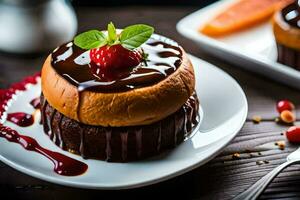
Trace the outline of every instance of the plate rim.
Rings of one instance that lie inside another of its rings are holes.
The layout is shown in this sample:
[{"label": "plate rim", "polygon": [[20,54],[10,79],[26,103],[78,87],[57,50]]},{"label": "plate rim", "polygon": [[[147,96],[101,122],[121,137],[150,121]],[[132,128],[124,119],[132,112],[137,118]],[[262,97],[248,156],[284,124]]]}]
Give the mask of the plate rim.
[{"label": "plate rim", "polygon": [[[220,69],[216,66],[190,54],[188,56],[193,60],[197,60],[197,62],[205,62],[208,66],[213,68],[221,73],[232,81],[232,82],[238,90],[245,104],[242,109],[243,111],[243,117],[240,121],[236,129],[231,131],[232,133],[225,136],[226,141],[219,145],[218,144],[217,150],[204,159],[198,160],[194,163],[180,169],[172,173],[164,175],[159,178],[149,180],[145,181],[138,181],[134,183],[131,183],[113,186],[109,185],[90,184],[92,183],[74,181],[69,179],[60,179],[54,176],[45,175],[40,172],[24,167],[21,165],[17,164],[5,157],[0,153],[0,160],[6,164],[22,173],[24,173],[35,178],[48,182],[60,185],[72,187],[76,188],[93,189],[114,190],[139,188],[161,182],[175,177],[181,175],[198,167],[205,164],[209,161],[213,159],[216,155],[220,153],[227,144],[231,142],[233,138],[237,135],[243,126],[246,120],[248,112],[248,104],[246,96],[243,90],[237,81],[231,76],[224,71]],[[221,143],[220,139],[214,143],[210,146],[217,146],[216,143]]]}]

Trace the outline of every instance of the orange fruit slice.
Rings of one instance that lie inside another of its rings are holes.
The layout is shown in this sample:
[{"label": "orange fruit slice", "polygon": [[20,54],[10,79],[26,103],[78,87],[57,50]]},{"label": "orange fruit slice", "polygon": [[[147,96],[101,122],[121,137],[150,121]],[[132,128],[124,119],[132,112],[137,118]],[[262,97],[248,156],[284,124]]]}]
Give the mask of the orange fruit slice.
[{"label": "orange fruit slice", "polygon": [[209,36],[221,36],[235,32],[252,26],[265,21],[269,19],[273,14],[277,10],[288,4],[293,2],[295,0],[239,0],[224,11],[222,12],[206,24],[200,31],[201,32]]}]

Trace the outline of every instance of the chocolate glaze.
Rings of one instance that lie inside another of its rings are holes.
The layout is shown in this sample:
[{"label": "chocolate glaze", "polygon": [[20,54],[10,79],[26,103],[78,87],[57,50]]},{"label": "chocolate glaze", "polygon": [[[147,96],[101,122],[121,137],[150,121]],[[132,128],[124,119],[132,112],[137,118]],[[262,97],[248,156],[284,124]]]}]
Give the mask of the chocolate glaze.
[{"label": "chocolate glaze", "polygon": [[94,64],[90,61],[89,52],[78,47],[71,42],[70,42],[59,47],[52,53],[52,58],[51,63],[56,72],[66,79],[72,84],[78,87],[78,92],[85,90],[100,92],[121,92],[152,85],[155,84],[164,79],[175,71],[182,64],[182,50],[175,41],[154,34],[146,43],[141,46],[142,51],[143,51],[149,55],[147,61],[135,67],[123,70],[105,72],[103,76],[95,76],[94,69]]},{"label": "chocolate glaze", "polygon": [[282,9],[282,16],[285,22],[289,23],[288,24],[297,28],[300,28],[300,1],[295,0],[295,2],[289,5]]},{"label": "chocolate glaze", "polygon": [[84,158],[92,158],[114,162],[124,162],[136,160],[159,154],[164,150],[175,147],[186,139],[198,123],[199,118],[198,113],[198,109],[199,103],[196,95],[194,93],[180,109],[173,114],[162,120],[148,125],[124,127],[111,127],[93,126],[80,123],[67,117],[60,113],[51,106],[43,96],[41,96],[41,113],[44,129],[44,131],[56,145],[63,149],[80,155]]},{"label": "chocolate glaze", "polygon": [[40,109],[40,97],[36,97],[38,98],[35,98],[30,101],[30,105],[34,108],[36,109]]},{"label": "chocolate glaze", "polygon": [[297,70],[300,70],[300,53],[299,51],[283,45],[278,43],[277,43],[278,61],[279,62],[286,65],[291,67]]}]

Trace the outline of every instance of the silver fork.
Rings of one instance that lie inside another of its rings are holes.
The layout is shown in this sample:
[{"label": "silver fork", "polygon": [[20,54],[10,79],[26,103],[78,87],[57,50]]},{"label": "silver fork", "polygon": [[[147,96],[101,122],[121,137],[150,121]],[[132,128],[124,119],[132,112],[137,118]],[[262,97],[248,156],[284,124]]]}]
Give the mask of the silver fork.
[{"label": "silver fork", "polygon": [[260,195],[266,188],[277,175],[284,169],[289,166],[293,164],[300,163],[300,148],[297,149],[297,150],[288,155],[287,160],[286,162],[280,165],[267,174],[259,180],[253,185],[249,188],[234,198],[233,200],[253,200],[257,199]]}]

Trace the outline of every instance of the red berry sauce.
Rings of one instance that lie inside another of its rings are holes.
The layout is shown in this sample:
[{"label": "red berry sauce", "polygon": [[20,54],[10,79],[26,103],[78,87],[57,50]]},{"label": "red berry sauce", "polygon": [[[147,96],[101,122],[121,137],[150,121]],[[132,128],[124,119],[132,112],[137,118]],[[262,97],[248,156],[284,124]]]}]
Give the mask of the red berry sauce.
[{"label": "red berry sauce", "polygon": [[38,73],[34,75],[26,78],[22,81],[18,83],[13,84],[9,89],[0,89],[0,115],[1,117],[4,111],[5,113],[5,108],[7,104],[8,101],[10,100],[17,90],[22,91],[26,90],[26,85],[29,84],[36,84],[37,82],[36,78],[40,76],[40,73]]},{"label": "red berry sauce", "polygon": [[[72,158],[66,156],[60,153],[49,150],[39,145],[37,141],[34,138],[20,134],[16,131],[8,127],[7,127],[0,123],[0,137],[5,138],[7,141],[19,144],[25,149],[29,151],[33,151],[42,155],[49,159],[54,165],[54,172],[60,175],[69,176],[75,176],[83,174],[87,171],[88,167],[85,163],[78,161]],[[26,85],[30,83],[35,84],[37,83],[36,79],[41,75],[39,73],[33,76],[32,76],[25,79],[19,83],[13,84],[10,89],[0,89],[0,116],[2,116],[5,111],[6,104],[10,100],[17,90],[22,91],[26,91]],[[25,119],[25,121],[29,119],[28,114],[24,113],[12,113],[7,115],[9,120],[19,125],[18,123],[25,124],[27,125],[27,122],[20,122]]]},{"label": "red berry sauce", "polygon": [[31,137],[23,135],[21,135],[16,131],[8,127],[2,126],[0,126],[0,137],[2,137],[6,139],[10,142],[11,142],[19,144],[25,149],[29,151],[33,151],[38,153],[44,156],[50,160],[54,165],[54,171],[58,174],[66,176],[75,176],[83,174],[87,169],[89,167],[84,163],[76,160],[66,156],[60,153],[48,150],[39,145],[37,141]]},{"label": "red berry sauce", "polygon": [[7,120],[17,125],[22,127],[26,127],[30,126],[34,123],[34,119],[33,115],[22,112],[18,112],[14,113],[9,113],[7,116]]}]

